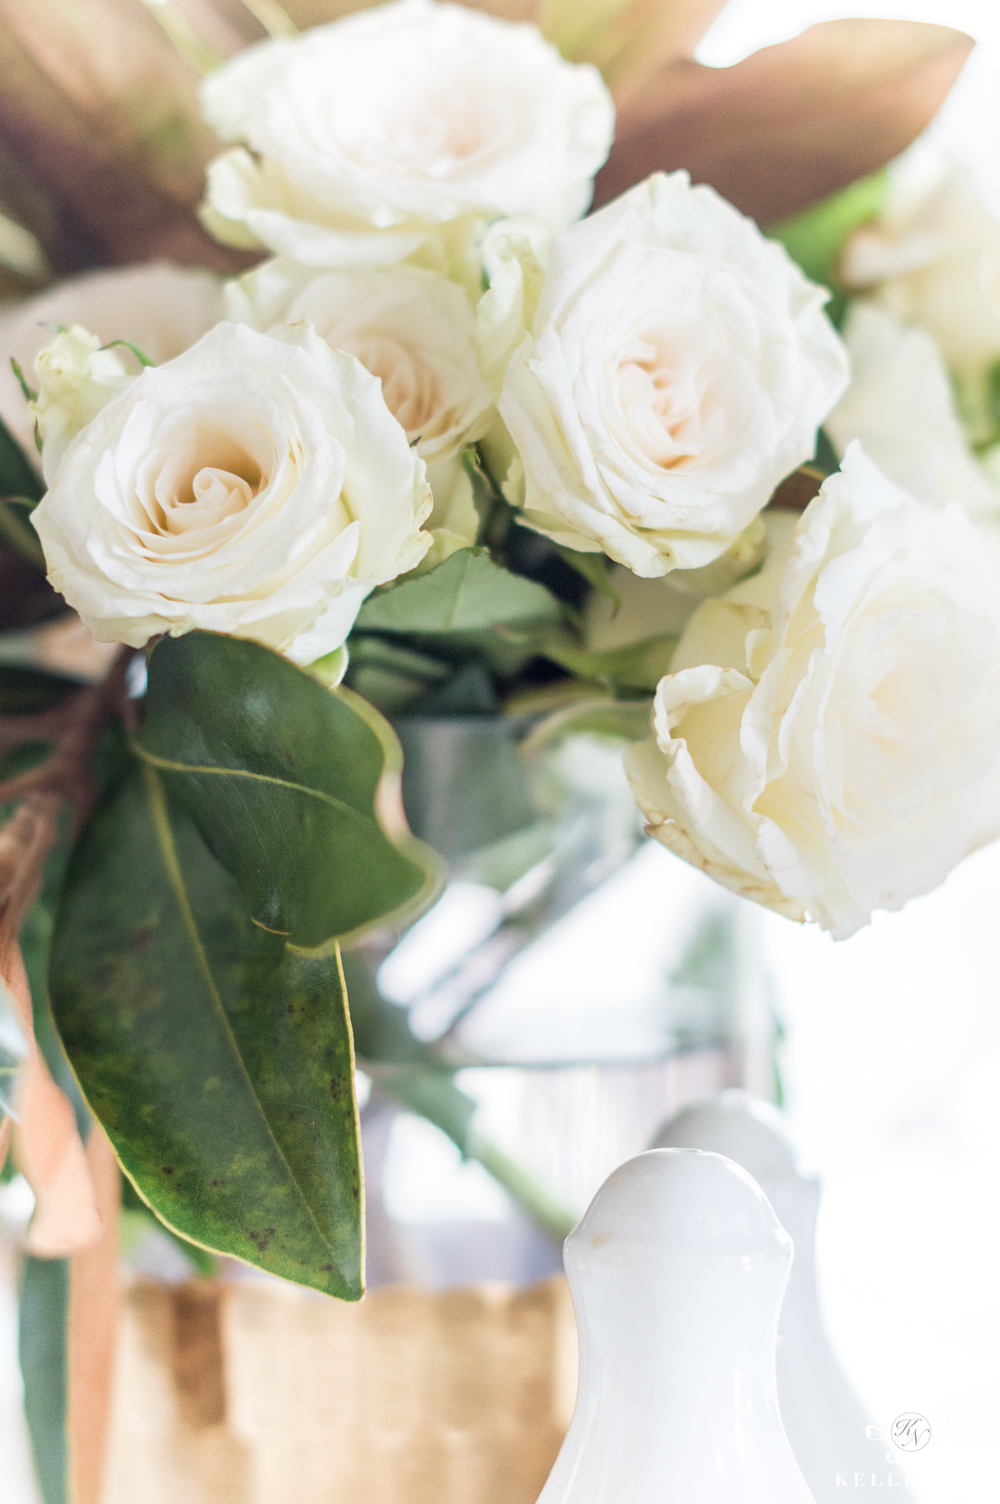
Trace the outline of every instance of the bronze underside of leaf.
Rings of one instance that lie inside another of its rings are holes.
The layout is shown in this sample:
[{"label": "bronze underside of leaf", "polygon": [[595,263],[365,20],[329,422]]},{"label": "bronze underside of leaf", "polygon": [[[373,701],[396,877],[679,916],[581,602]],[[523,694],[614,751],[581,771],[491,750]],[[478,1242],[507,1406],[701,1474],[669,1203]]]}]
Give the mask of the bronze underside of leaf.
[{"label": "bronze underside of leaf", "polygon": [[179,262],[231,269],[246,262],[210,240],[195,218],[206,163],[219,145],[198,116],[195,75],[139,0],[0,0],[0,207],[37,236],[54,270],[63,274],[98,264],[121,264],[160,254]]},{"label": "bronze underside of leaf", "polygon": [[595,205],[602,205],[655,170],[687,169],[695,182],[709,183],[744,212],[766,225],[803,209],[880,166],[903,150],[923,129],[940,106],[974,45],[972,37],[947,27],[905,21],[839,20],[817,24],[788,42],[763,49],[733,67],[713,70],[688,59],[674,60],[619,102],[617,135],[610,159],[596,180]]}]

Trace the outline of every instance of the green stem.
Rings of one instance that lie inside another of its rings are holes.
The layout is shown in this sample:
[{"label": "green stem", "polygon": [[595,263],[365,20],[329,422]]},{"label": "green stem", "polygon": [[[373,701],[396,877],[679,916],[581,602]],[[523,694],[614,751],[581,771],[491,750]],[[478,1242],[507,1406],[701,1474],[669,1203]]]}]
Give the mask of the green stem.
[{"label": "green stem", "polygon": [[568,1236],[580,1218],[553,1199],[544,1188],[519,1165],[500,1150],[496,1145],[473,1129],[468,1136],[465,1148],[465,1157],[477,1160],[547,1234],[560,1243]]}]

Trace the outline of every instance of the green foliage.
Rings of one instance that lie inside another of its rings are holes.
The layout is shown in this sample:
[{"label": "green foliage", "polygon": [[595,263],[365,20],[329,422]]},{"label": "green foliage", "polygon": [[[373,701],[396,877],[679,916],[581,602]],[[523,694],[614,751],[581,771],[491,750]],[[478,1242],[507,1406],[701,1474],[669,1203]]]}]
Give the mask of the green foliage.
[{"label": "green foliage", "polygon": [[253,925],[234,880],[211,856],[189,816],[168,797],[155,771],[138,767],[92,820],[71,860],[53,943],[49,983],[60,1033],[91,1106],[111,1138],[126,1173],[162,1219],[190,1240],[243,1259],[284,1277],[351,1299],[361,1294],[360,1183],[354,1115],[350,1032],[335,953],[324,960],[295,955],[282,939]]},{"label": "green foliage", "polygon": [[0,419],[0,497],[24,497],[33,503],[40,500],[45,490],[44,482],[4,423]]},{"label": "green foliage", "polygon": [[610,599],[618,609],[621,604],[621,600],[611,583],[609,558],[602,552],[584,552],[557,545],[556,550],[561,558],[600,593]]},{"label": "green foliage", "polygon": [[125,778],[107,794],[71,856],[53,941],[49,984],[59,1030],[85,1092],[140,1195],[165,1223],[188,1240],[345,1299],[362,1292],[361,1194],[351,1037],[337,941],[430,895],[436,863],[384,806],[399,759],[392,732],[350,691],[331,692],[286,660],[255,643],[198,633],[160,643],[151,655],[146,718]]},{"label": "green foliage", "polygon": [[401,755],[393,732],[365,701],[348,690],[328,691],[284,658],[255,643],[206,633],[162,641],[151,655],[144,725],[134,749],[191,817],[208,848],[237,881],[253,923],[309,950],[342,940],[405,909],[423,906],[437,884],[437,859],[408,835],[399,810],[386,806],[387,782],[401,771]]},{"label": "green foliage", "polygon": [[44,554],[37,534],[28,520],[35,503],[24,497],[14,496],[0,501],[0,537],[21,555],[44,572],[45,566]]},{"label": "green foliage", "polygon": [[984,417],[990,429],[989,435],[985,440],[985,447],[995,443],[1000,433],[1000,361],[996,361],[988,368],[985,378],[983,396]]},{"label": "green foliage", "polygon": [[19,1319],[19,1358],[24,1387],[24,1406],[40,1493],[45,1504],[66,1504],[69,1498],[68,1381],[67,1325],[69,1303],[70,1261],[26,1256],[22,1262]]},{"label": "green foliage", "polygon": [[461,549],[426,574],[408,577],[369,598],[361,608],[355,630],[398,633],[431,634],[474,633],[489,628],[521,628],[559,622],[561,614],[558,602],[544,586],[509,571],[494,563],[486,549]]},{"label": "green foliage", "polygon": [[655,689],[660,679],[670,671],[670,665],[678,640],[676,636],[658,637],[610,650],[594,651],[578,645],[568,633],[550,635],[539,643],[539,650],[576,676],[606,682],[621,689],[647,691]]},{"label": "green foliage", "polygon": [[173,1245],[189,1262],[193,1274],[205,1277],[214,1277],[218,1272],[217,1260],[209,1251],[188,1241],[163,1223],[141,1199],[131,1182],[123,1177],[121,1199],[121,1241],[123,1253],[127,1254],[146,1234],[154,1231],[169,1239]]}]

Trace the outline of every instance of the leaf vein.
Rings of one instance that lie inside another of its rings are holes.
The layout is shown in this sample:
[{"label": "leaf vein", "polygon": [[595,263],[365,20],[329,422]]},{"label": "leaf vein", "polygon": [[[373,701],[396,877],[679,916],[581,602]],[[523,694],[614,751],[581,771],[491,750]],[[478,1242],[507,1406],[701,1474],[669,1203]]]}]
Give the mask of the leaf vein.
[{"label": "leaf vein", "polygon": [[310,797],[352,817],[364,817],[361,811],[330,794],[293,781],[244,769],[184,763],[164,758],[147,750],[137,741],[131,744],[137,756],[150,766],[171,772],[241,778],[286,789]]},{"label": "leaf vein", "polygon": [[324,1247],[335,1253],[335,1244],[324,1234],[287,1158],[276,1138],[257,1097],[227,1016],[201,938],[187,892],[171,830],[163,787],[153,768],[145,766],[143,773],[147,788],[152,817],[163,861],[181,913],[184,926],[224,1032],[248,1088],[250,1096],[268,1137]]}]

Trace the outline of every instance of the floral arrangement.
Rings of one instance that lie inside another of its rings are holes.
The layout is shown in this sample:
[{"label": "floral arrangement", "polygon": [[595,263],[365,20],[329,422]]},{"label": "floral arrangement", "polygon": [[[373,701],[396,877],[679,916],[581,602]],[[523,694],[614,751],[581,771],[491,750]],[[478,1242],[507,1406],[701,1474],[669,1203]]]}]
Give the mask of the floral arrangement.
[{"label": "floral arrangement", "polygon": [[[626,773],[650,835],[736,893],[847,938],[879,908],[898,908],[1000,832],[1000,577],[992,543],[1000,508],[999,322],[992,269],[1000,219],[975,170],[931,136],[885,172],[932,115],[965,58],[969,41],[943,28],[834,22],[715,76],[688,55],[716,6],[543,6],[544,29],[435,0],[397,0],[298,31],[278,6],[247,6],[274,34],[252,42],[212,9],[104,0],[105,20],[175,122],[172,166],[116,129],[93,158],[73,100],[22,151],[14,206],[57,272],[110,262],[6,305],[0,467],[8,631],[33,629],[34,660],[0,666],[2,777],[3,1130],[37,1196],[30,1250],[57,1260],[99,1239],[109,1140],[133,1192],[184,1240],[346,1299],[363,1293],[363,1206],[350,1012],[341,950],[375,927],[407,922],[439,891],[443,863],[405,827],[393,718],[410,713],[532,715],[555,737],[593,728],[624,743]],[[8,95],[38,97],[30,25]],[[789,101],[811,87],[818,124],[806,130]],[[133,194],[129,212],[106,213],[112,174]],[[884,44],[858,73],[857,40],[871,26]],[[182,183],[203,185],[198,221]]]}]

